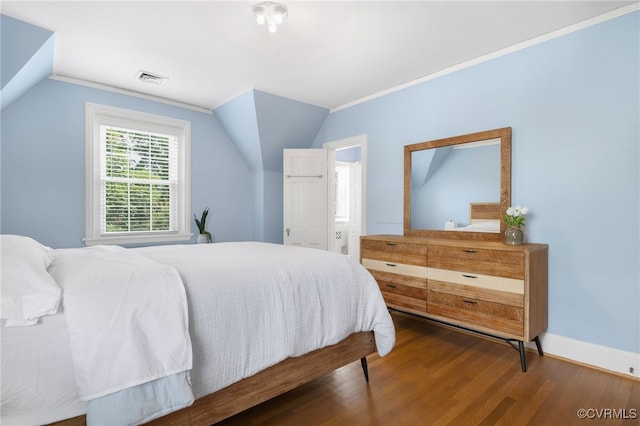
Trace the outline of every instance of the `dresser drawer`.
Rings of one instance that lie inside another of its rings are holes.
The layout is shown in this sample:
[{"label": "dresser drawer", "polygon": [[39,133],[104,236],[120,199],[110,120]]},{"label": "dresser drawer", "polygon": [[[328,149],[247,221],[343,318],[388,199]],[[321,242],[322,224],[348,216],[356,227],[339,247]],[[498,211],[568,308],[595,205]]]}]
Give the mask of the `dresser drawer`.
[{"label": "dresser drawer", "polygon": [[384,299],[387,305],[398,307],[405,307],[422,312],[426,312],[426,280],[419,278],[372,270],[371,272],[378,284]]},{"label": "dresser drawer", "polygon": [[483,287],[475,285],[456,284],[456,283],[431,280],[427,280],[427,286],[429,291],[454,295],[468,299],[478,300],[512,306],[520,308],[524,308],[524,294],[520,292],[516,292],[500,290],[493,288]]},{"label": "dresser drawer", "polygon": [[457,288],[457,286],[464,286],[475,291],[489,293],[495,290],[499,294],[505,293],[514,295],[520,298],[524,297],[525,289],[524,280],[520,279],[502,277],[490,275],[486,275],[463,271],[459,271],[431,268],[426,268],[429,287],[435,286],[439,284],[442,286],[449,284],[448,288]]},{"label": "dresser drawer", "polygon": [[475,328],[479,327],[498,332],[506,333],[521,338],[524,332],[524,309],[520,307],[493,302],[436,291],[430,289],[427,293],[427,314],[440,317],[455,321],[460,325]]},{"label": "dresser drawer", "polygon": [[422,244],[402,243],[398,243],[391,241],[375,240],[363,239],[361,242],[361,258],[365,258],[393,263],[398,263],[421,266],[427,266],[427,246]]},{"label": "dresser drawer", "polygon": [[479,274],[483,274],[518,279],[524,279],[524,253],[520,251],[497,250],[471,247],[461,247],[430,245],[427,250],[427,263],[430,268],[464,271]]},{"label": "dresser drawer", "polygon": [[419,278],[426,280],[427,276],[427,268],[424,266],[411,265],[402,263],[396,263],[389,261],[364,258],[362,260],[362,265],[371,271],[378,271],[409,276]]}]

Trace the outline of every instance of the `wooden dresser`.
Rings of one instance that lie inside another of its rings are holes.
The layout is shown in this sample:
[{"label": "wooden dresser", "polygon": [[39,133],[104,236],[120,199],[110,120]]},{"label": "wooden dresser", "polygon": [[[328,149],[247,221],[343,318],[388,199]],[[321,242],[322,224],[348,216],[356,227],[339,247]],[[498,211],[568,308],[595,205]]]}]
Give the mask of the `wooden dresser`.
[{"label": "wooden dresser", "polygon": [[408,236],[376,235],[361,237],[361,262],[372,274],[378,283],[389,308],[427,318],[483,334],[500,338],[511,343],[517,342],[523,371],[527,371],[524,342],[535,341],[539,355],[543,354],[538,336],[547,328],[547,306],[548,246],[544,244],[528,244],[517,246],[509,246],[499,242],[440,239]]}]

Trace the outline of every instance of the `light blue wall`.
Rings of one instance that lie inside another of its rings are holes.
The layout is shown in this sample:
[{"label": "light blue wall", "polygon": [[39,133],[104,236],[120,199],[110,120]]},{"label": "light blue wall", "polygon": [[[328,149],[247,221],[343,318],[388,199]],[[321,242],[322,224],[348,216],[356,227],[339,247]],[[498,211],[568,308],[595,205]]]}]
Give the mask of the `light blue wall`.
[{"label": "light blue wall", "polygon": [[225,129],[242,152],[252,171],[254,184],[253,191],[255,209],[253,213],[254,234],[257,240],[275,243],[283,243],[283,148],[307,148],[312,144],[315,136],[328,114],[327,109],[256,90],[250,90],[216,109],[215,113]]},{"label": "light blue wall", "polygon": [[23,67],[30,61],[53,34],[51,31],[32,25],[5,15],[0,15],[0,44],[2,48],[0,52],[0,59],[2,66],[2,75],[0,75],[1,88],[4,88],[7,83],[16,76]]},{"label": "light blue wall", "polygon": [[[83,245],[84,225],[84,110],[86,101],[191,121],[191,209],[199,215],[206,205],[211,209],[207,229],[214,234],[215,241],[254,240],[251,213],[254,209],[251,174],[247,165],[215,116],[142,99],[53,80],[46,79],[2,111],[1,146],[1,232],[31,236],[46,245],[54,247],[78,247]],[[192,222],[192,232],[198,233]]]},{"label": "light blue wall", "polygon": [[255,102],[263,164],[264,181],[263,204],[264,241],[275,243],[283,243],[283,149],[292,148],[307,148],[311,146],[317,133],[329,113],[327,109],[259,91],[254,91]]},{"label": "light blue wall", "polygon": [[255,99],[253,90],[249,90],[226,103],[214,111],[215,115],[240,151],[248,166],[252,184],[251,188],[245,189],[250,191],[253,202],[253,208],[251,212],[254,239],[264,242],[264,211],[263,194],[264,190],[263,163],[260,145],[260,137],[256,115]]},{"label": "light blue wall", "polygon": [[640,354],[640,149],[640,42],[640,12],[635,12],[528,48],[331,114],[313,145],[367,133],[368,151],[367,215],[368,233],[402,233],[403,201],[403,146],[412,143],[508,126],[513,128],[512,163],[512,203],[530,207],[527,232],[529,241],[549,243],[549,333]]},{"label": "light blue wall", "polygon": [[235,142],[247,163],[252,170],[262,170],[262,157],[260,147],[260,138],[256,115],[254,95],[254,91],[250,90],[231,100],[215,110],[215,114],[227,133]]},{"label": "light blue wall", "polygon": [[0,74],[1,87],[0,98],[0,110],[3,109],[14,101],[21,95],[37,84],[41,79],[51,74],[53,69],[52,60],[54,48],[54,36],[52,32],[15,19],[4,15],[0,15],[0,63],[2,67]]},{"label": "light blue wall", "polygon": [[[83,104],[87,101],[122,107],[174,117],[183,117],[192,122],[192,201],[193,212],[199,214],[206,205],[211,208],[209,225],[216,241],[253,240],[282,243],[282,149],[309,147],[328,113],[326,109],[258,91],[251,90],[217,109],[214,116],[133,97],[46,79],[52,72],[53,52],[53,37],[51,32],[2,15],[2,66],[3,86],[7,76],[13,77],[2,92],[2,232],[30,235],[50,245],[59,247],[80,245],[84,220],[82,193],[77,190],[85,177],[76,175],[84,167],[83,146],[78,144],[84,137]],[[55,205],[62,210],[47,220],[36,220],[38,203],[27,196],[24,189],[40,197],[47,197],[55,204],[60,197],[69,196],[68,204]],[[48,162],[52,157],[65,168],[62,173],[72,173],[74,190],[64,194],[68,187],[62,184],[52,191],[53,181],[41,171],[53,172],[56,167]],[[51,139],[74,151],[68,156],[59,152]],[[32,150],[45,151],[51,155],[33,160],[30,156]],[[22,143],[25,137],[32,137],[33,146],[28,148]],[[32,171],[30,162],[41,163],[42,167]],[[65,120],[68,124],[62,129],[58,125]],[[65,216],[63,209],[71,209]],[[21,133],[26,125],[29,129]]]},{"label": "light blue wall", "polygon": [[[549,332],[640,354],[640,155],[639,12],[634,13],[330,114],[322,126],[318,118],[326,112],[310,110],[294,101],[285,102],[272,95],[252,93],[255,115],[247,117],[257,122],[266,150],[251,157],[265,162],[257,174],[240,153],[217,117],[137,98],[46,79],[1,111],[1,232],[29,235],[53,247],[80,247],[84,229],[84,103],[89,101],[192,121],[192,210],[199,213],[207,205],[212,211],[210,229],[217,241],[244,240],[282,240],[282,169],[276,162],[275,145],[306,147],[317,132],[313,145],[367,133],[368,159],[368,233],[402,233],[403,201],[403,146],[412,143],[507,126],[513,127],[512,180],[512,203],[529,206],[528,240],[550,244],[549,299]],[[304,125],[287,119],[288,112],[300,109],[308,121]],[[232,120],[247,119],[245,104],[242,113],[236,113]]]}]

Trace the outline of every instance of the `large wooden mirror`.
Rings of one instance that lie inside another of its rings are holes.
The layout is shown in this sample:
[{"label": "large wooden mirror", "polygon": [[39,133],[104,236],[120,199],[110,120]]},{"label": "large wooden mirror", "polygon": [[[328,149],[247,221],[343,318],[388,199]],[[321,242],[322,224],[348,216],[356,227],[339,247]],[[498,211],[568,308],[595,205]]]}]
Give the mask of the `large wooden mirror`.
[{"label": "large wooden mirror", "polygon": [[502,239],[506,226],[501,219],[511,202],[511,127],[503,128],[408,145],[404,149],[404,234],[410,236],[498,241]]}]

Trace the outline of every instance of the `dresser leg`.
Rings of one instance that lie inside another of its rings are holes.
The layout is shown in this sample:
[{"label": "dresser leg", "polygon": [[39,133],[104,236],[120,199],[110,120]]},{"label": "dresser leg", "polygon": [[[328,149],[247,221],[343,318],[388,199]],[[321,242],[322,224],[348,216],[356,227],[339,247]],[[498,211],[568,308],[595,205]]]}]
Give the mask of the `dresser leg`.
[{"label": "dresser leg", "polygon": [[365,378],[365,379],[367,383],[369,382],[368,367],[366,357],[362,357],[361,359],[361,363]]},{"label": "dresser leg", "polygon": [[544,355],[539,338],[537,335],[534,339],[534,341],[536,345],[540,357],[544,356]]},{"label": "dresser leg", "polygon": [[525,372],[527,371],[526,362],[526,356],[524,346],[524,342],[522,341],[518,341],[521,364],[522,371]]}]

